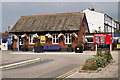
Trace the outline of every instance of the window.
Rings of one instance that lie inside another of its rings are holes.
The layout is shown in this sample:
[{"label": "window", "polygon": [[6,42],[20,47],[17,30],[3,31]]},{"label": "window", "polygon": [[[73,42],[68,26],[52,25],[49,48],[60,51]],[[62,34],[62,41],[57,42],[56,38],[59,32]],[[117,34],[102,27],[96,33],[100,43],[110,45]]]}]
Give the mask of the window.
[{"label": "window", "polygon": [[114,28],[112,28],[112,32],[114,32]]},{"label": "window", "polygon": [[83,43],[85,40],[85,36],[83,34],[82,40],[83,38]]},{"label": "window", "polygon": [[34,44],[33,41],[33,36],[32,38],[33,34],[29,34],[29,44]]},{"label": "window", "polygon": [[22,40],[21,36],[19,36],[19,45],[23,45],[24,43],[23,38]]},{"label": "window", "polygon": [[108,32],[111,32],[112,30],[112,28],[110,27],[108,27]]},{"label": "window", "polygon": [[108,32],[108,26],[105,25],[104,28],[104,32]]},{"label": "window", "polygon": [[99,43],[99,36],[98,36],[96,37],[95,38],[95,43]]},{"label": "window", "polygon": [[58,34],[53,34],[52,43],[54,44],[58,44]]},{"label": "window", "polygon": [[71,44],[71,37],[70,33],[66,33],[65,36],[65,44]]},{"label": "window", "polygon": [[101,43],[105,43],[105,37],[103,36],[101,36]]},{"label": "window", "polygon": [[120,42],[120,37],[118,40],[118,45]]},{"label": "window", "polygon": [[86,37],[86,38],[88,42],[86,43],[93,43],[93,37]]},{"label": "window", "polygon": [[85,32],[88,33],[88,31],[89,33],[88,28],[86,25]]}]

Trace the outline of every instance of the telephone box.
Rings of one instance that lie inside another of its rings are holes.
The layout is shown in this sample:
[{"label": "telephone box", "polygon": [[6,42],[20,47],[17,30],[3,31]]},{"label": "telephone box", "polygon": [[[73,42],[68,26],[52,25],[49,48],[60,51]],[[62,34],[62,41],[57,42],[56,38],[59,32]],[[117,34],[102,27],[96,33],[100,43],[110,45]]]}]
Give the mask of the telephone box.
[{"label": "telephone box", "polygon": [[97,45],[100,44],[110,44],[110,49],[112,52],[113,48],[113,41],[112,37],[113,39],[112,34],[93,34],[93,49],[95,52],[95,47],[97,51]]}]

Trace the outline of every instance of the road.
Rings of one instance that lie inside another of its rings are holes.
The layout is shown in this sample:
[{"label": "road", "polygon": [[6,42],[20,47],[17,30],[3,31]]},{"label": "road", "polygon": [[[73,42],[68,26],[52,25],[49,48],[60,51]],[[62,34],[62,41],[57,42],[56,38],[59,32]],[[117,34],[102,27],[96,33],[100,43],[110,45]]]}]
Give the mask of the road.
[{"label": "road", "polygon": [[33,58],[40,58],[43,60],[36,63],[31,64],[20,67],[14,68],[16,69],[11,69],[2,71],[2,77],[5,78],[54,78],[59,76],[75,68],[80,66],[80,65],[84,64],[85,60],[91,57],[92,57],[92,55],[82,54],[41,54],[43,55],[35,54],[9,54],[12,52],[6,51],[5,53],[5,51],[1,54],[3,54],[3,58],[2,56],[3,62],[5,64],[12,63],[12,61],[14,62],[16,61],[17,63],[17,60],[21,60]]}]

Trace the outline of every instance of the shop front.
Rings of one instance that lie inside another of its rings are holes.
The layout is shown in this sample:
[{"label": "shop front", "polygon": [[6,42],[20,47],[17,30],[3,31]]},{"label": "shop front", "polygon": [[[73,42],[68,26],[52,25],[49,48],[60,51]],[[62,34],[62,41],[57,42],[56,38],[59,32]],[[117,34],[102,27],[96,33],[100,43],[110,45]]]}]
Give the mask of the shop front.
[{"label": "shop front", "polygon": [[115,50],[119,50],[120,48],[120,35],[116,34],[114,35],[113,36],[113,49]]},{"label": "shop front", "polygon": [[103,48],[109,48],[111,52],[113,49],[113,39],[112,34],[108,34],[110,33],[106,34],[93,34],[93,50],[95,51],[96,49],[96,52],[98,47]]}]

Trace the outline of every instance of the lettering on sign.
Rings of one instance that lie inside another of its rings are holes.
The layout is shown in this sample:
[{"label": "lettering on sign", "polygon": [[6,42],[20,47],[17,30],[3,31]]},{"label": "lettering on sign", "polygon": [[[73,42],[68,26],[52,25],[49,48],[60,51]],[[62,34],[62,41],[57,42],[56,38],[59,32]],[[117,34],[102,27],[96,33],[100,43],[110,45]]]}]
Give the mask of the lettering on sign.
[{"label": "lettering on sign", "polygon": [[45,36],[41,36],[40,39],[40,43],[45,43]]}]

